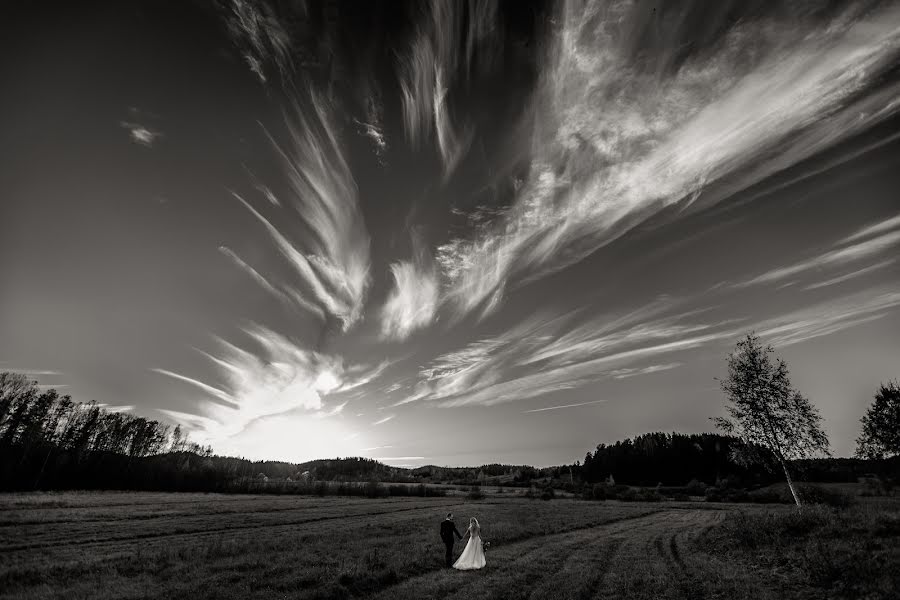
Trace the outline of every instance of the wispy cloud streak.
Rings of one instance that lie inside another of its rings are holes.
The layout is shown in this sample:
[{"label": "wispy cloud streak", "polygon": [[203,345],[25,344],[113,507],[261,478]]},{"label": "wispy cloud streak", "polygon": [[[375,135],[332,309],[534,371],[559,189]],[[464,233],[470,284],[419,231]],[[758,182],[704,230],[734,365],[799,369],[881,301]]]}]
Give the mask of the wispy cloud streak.
[{"label": "wispy cloud streak", "polygon": [[671,205],[708,207],[753,184],[886,119],[900,110],[898,82],[880,78],[895,62],[900,51],[900,6],[886,5],[861,14],[851,9],[826,24],[754,19],[734,24],[716,47],[689,57],[674,70],[669,63],[675,48],[663,48],[657,65],[652,54],[642,64],[633,60],[631,35],[642,10],[638,2],[615,3],[566,3],[559,16],[557,44],[547,62],[536,101],[538,115],[530,173],[508,213],[472,237],[454,240],[437,251],[447,287],[445,297],[459,314],[494,311],[510,283],[528,280],[576,262]]},{"label": "wispy cloud streak", "polygon": [[244,59],[250,69],[263,84],[268,81],[270,71],[276,70],[282,79],[287,78],[293,67],[290,54],[291,48],[290,37],[277,17],[272,6],[266,3],[238,0],[231,0],[227,5],[226,24],[233,39],[240,48]]},{"label": "wispy cloud streak", "polygon": [[895,262],[892,258],[857,270],[846,274],[813,284],[806,286],[807,290],[817,289],[834,285],[857,278],[890,265]]},{"label": "wispy cloud streak", "polygon": [[900,290],[882,287],[868,290],[840,298],[820,303],[761,322],[756,327],[758,334],[777,346],[785,346],[808,341],[820,337],[832,334],[883,318],[900,305]]},{"label": "wispy cloud streak", "polygon": [[[309,117],[298,106],[286,122],[291,145],[285,150],[271,137],[272,141],[283,160],[291,191],[288,201],[277,199],[276,205],[290,207],[312,235],[304,236],[305,246],[303,250],[242,196],[233,194],[265,228],[277,248],[293,269],[298,281],[284,284],[280,293],[307,310],[311,303],[338,321],[342,330],[346,330],[360,318],[369,280],[369,238],[359,209],[356,187],[349,168],[343,157],[335,129],[331,123],[323,100],[313,96]],[[241,260],[238,264],[267,289],[274,290],[273,286]]]},{"label": "wispy cloud streak", "polygon": [[597,404],[606,402],[606,400],[597,400],[595,401],[591,401],[571,404],[552,406],[536,409],[521,411],[524,413],[533,413],[556,410],[583,406]]},{"label": "wispy cloud streak", "polygon": [[382,338],[402,340],[406,338],[414,331],[428,326],[434,318],[438,306],[440,290],[437,271],[433,262],[417,237],[413,237],[414,255],[412,261],[399,261],[392,264],[390,268],[395,283],[381,311]]},{"label": "wispy cloud streak", "polygon": [[442,160],[445,178],[452,174],[470,144],[472,133],[468,126],[458,127],[451,115],[450,96],[454,83],[466,81],[472,70],[476,49],[483,64],[491,64],[498,38],[489,34],[496,33],[497,3],[488,1],[471,1],[467,4],[449,0],[437,0],[421,5],[429,14],[421,19],[409,50],[398,60],[405,133],[415,147],[434,135]]},{"label": "wispy cloud streak", "polygon": [[383,365],[373,368],[362,365],[345,366],[341,358],[305,349],[294,341],[265,327],[254,325],[243,329],[250,341],[247,349],[219,339],[220,351],[215,355],[202,352],[217,368],[222,385],[215,386],[169,370],[156,368],[156,372],[192,385],[219,401],[200,407],[200,414],[168,411],[169,416],[194,428],[204,441],[219,442],[241,433],[256,420],[297,412],[312,418],[327,418],[339,415],[346,406],[346,402],[327,407],[324,398],[358,386],[374,379],[385,369]]},{"label": "wispy cloud streak", "polygon": [[[500,335],[475,342],[460,350],[443,355],[421,370],[412,394],[400,401],[398,405],[421,401],[437,402],[440,406],[490,405],[536,397],[550,392],[575,388],[600,379],[644,375],[677,367],[681,363],[654,364],[638,367],[625,367],[630,364],[673,352],[688,350],[737,335],[732,322],[706,323],[690,322],[700,313],[696,311],[660,316],[666,307],[666,301],[658,301],[616,318],[595,318],[573,325],[573,315],[554,316],[537,315]],[[669,311],[677,304],[667,299]]]},{"label": "wispy cloud streak", "polygon": [[896,229],[900,229],[900,215],[895,216],[862,228],[844,239],[839,243],[851,243],[867,237]]},{"label": "wispy cloud streak", "polygon": [[810,271],[844,264],[865,259],[879,254],[900,243],[900,230],[880,235],[874,238],[837,249],[831,250],[816,257],[787,266],[775,269],[736,285],[736,287],[745,287],[760,284],[777,282]]}]

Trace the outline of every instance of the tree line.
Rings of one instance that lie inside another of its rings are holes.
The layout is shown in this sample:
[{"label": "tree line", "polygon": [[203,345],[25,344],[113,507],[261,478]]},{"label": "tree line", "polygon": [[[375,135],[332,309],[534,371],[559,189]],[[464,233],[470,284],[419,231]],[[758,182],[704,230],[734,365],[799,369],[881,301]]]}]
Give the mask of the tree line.
[{"label": "tree line", "polygon": [[190,441],[178,425],[173,429],[157,421],[123,412],[108,410],[94,402],[86,403],[75,401],[68,395],[61,395],[54,389],[42,390],[36,382],[19,373],[2,372],[0,378],[0,485],[4,489],[20,489],[52,487],[63,478],[60,471],[81,472],[99,464],[106,468],[122,462],[109,457],[124,459],[128,467],[134,461],[168,452],[191,453],[201,456],[210,456],[213,450]]},{"label": "tree line", "polygon": [[793,478],[822,481],[854,481],[868,473],[896,478],[900,456],[900,385],[893,381],[880,386],[862,420],[856,459],[831,459],[821,419],[815,406],[790,384],[787,365],[750,333],[727,358],[727,377],[721,381],[728,418],[715,419],[721,433],[686,434],[654,432],[609,444],[600,444],[579,463],[546,468],[493,464],[476,467],[439,467],[431,465],[409,470],[388,466],[371,459],[355,457],[317,460],[299,464],[277,461],[251,461],[242,458],[214,456],[212,448],[192,442],[181,430],[143,417],[107,409],[95,402],[77,402],[18,373],[0,373],[0,490],[47,489],[121,489],[234,492],[275,490],[276,479],[282,493],[301,493],[312,481],[476,484],[580,488],[602,483],[642,486],[684,486],[693,481],[712,485],[730,481],[754,487],[785,479],[798,505]]}]

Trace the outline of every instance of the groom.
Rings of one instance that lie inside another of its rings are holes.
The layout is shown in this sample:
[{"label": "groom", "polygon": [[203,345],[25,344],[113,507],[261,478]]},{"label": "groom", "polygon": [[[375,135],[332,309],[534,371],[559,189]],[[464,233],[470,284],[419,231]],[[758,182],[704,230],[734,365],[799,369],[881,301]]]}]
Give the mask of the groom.
[{"label": "groom", "polygon": [[446,519],[441,523],[440,534],[446,548],[446,555],[445,557],[446,567],[452,567],[452,559],[453,549],[455,541],[453,536],[455,534],[458,539],[462,539],[462,536],[457,529],[454,522],[452,513],[448,513]]}]

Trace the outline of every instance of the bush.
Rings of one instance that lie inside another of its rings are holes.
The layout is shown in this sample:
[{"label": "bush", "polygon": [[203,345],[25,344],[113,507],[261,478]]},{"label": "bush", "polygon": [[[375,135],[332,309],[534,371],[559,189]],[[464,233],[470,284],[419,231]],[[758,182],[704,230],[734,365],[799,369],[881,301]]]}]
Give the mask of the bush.
[{"label": "bush", "polygon": [[734,489],[726,489],[724,496],[724,501],[737,503],[742,502],[749,502],[750,499],[747,490],[743,488],[738,488]]},{"label": "bush", "polygon": [[664,500],[664,497],[654,489],[640,489],[636,494],[636,498],[638,501],[651,502],[658,502]]},{"label": "bush", "polygon": [[780,573],[779,578],[790,579],[794,584],[809,589],[804,598],[865,598],[878,599],[895,597],[900,579],[896,566],[900,557],[896,537],[900,532],[900,522],[894,514],[872,510],[868,507],[852,507],[846,510],[838,510],[822,505],[813,506],[801,510],[751,511],[745,512],[729,511],[720,525],[704,532],[698,539],[698,545],[711,555],[731,554],[748,564],[757,565],[761,570]]},{"label": "bush", "polygon": [[368,498],[376,498],[381,497],[387,495],[388,491],[376,480],[372,480],[367,482],[365,486],[365,496]]},{"label": "bush", "polygon": [[859,478],[859,482],[864,485],[864,489],[860,495],[869,497],[872,496],[890,496],[896,483],[891,478],[884,476],[879,476],[874,474]]},{"label": "bush", "polygon": [[691,500],[691,498],[688,494],[680,493],[676,493],[673,498],[675,501],[682,502],[686,502]]},{"label": "bush", "polygon": [[467,495],[467,499],[472,500],[480,500],[484,498],[484,494],[481,489],[479,485],[472,485]]},{"label": "bush", "polygon": [[636,491],[630,488],[628,488],[620,492],[617,492],[616,497],[622,501],[629,502],[638,500],[638,495]]},{"label": "bush", "polygon": [[620,499],[623,494],[627,495],[633,492],[629,486],[622,484],[613,485],[605,484],[600,484],[604,486],[604,492],[607,499]]},{"label": "bush", "polygon": [[839,490],[815,485],[805,484],[798,487],[797,491],[802,503],[813,504],[820,504],[837,508],[845,508],[854,503],[855,499]]},{"label": "bush", "polygon": [[742,488],[738,488],[721,486],[715,486],[706,488],[705,498],[707,502],[726,502],[737,503],[750,501],[750,497],[746,489]]},{"label": "bush", "polygon": [[761,489],[748,492],[748,498],[750,502],[757,503],[785,503],[786,501],[790,501],[776,491],[771,489]]},{"label": "bush", "polygon": [[404,485],[393,484],[388,486],[388,495],[393,496],[407,496],[411,495],[408,486]]},{"label": "bush", "polygon": [[690,495],[685,486],[657,486],[656,491],[661,495],[665,497],[673,497],[677,495]]},{"label": "bush", "polygon": [[590,491],[592,499],[600,501],[605,501],[607,497],[607,493],[606,486],[598,483],[594,485]]},{"label": "bush", "polygon": [[544,488],[541,494],[540,498],[543,500],[550,500],[555,498],[555,492],[553,488],[548,486],[548,487]]},{"label": "bush", "polygon": [[724,497],[723,490],[717,487],[710,487],[705,490],[705,502],[720,502],[724,501]]},{"label": "bush", "polygon": [[695,496],[705,496],[707,489],[707,485],[704,483],[696,479],[692,479],[685,487],[685,491],[688,495]]}]

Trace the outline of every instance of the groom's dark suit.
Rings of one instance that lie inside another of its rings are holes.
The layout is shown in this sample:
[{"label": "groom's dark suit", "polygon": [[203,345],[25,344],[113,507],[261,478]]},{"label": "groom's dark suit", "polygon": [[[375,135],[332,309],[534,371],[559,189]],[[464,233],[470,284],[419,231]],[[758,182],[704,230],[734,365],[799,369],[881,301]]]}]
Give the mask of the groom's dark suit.
[{"label": "groom's dark suit", "polygon": [[462,539],[462,536],[457,529],[454,522],[450,519],[446,519],[441,523],[440,534],[446,548],[446,554],[445,558],[446,566],[449,567],[452,565],[452,557],[454,544],[455,542],[454,533],[458,539]]}]

